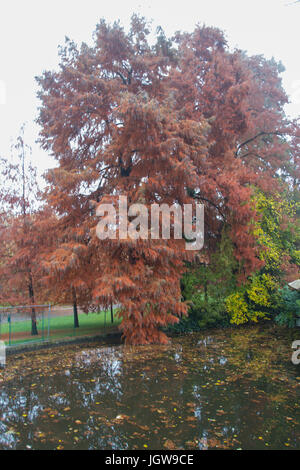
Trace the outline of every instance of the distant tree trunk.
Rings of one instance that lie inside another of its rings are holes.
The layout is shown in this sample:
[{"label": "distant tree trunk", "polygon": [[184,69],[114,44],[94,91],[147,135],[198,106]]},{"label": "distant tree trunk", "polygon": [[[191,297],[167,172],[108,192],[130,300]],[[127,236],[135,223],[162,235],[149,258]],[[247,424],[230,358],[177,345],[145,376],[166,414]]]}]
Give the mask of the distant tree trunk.
[{"label": "distant tree trunk", "polygon": [[74,322],[74,328],[79,328],[79,320],[78,315],[77,300],[76,291],[74,287],[73,288],[72,290],[73,294],[73,304]]},{"label": "distant tree trunk", "polygon": [[208,299],[208,289],[207,282],[205,282],[204,287],[204,296],[205,302],[207,305]]},{"label": "distant tree trunk", "polygon": [[[37,324],[35,308],[33,307],[32,306],[31,315],[31,334],[32,336],[36,336],[38,335]],[[28,288],[29,292],[29,297],[32,305],[36,304],[35,303],[34,292],[33,286],[33,282],[31,274],[30,273],[29,280]]]},{"label": "distant tree trunk", "polygon": [[113,304],[111,301],[111,307],[110,305],[111,313],[111,323],[115,322],[114,321],[113,310]]}]

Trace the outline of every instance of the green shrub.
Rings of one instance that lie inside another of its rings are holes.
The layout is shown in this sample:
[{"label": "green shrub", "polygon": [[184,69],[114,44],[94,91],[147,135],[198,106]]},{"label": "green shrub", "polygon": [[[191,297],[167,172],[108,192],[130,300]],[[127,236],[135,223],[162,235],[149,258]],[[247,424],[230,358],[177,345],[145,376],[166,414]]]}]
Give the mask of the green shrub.
[{"label": "green shrub", "polygon": [[276,315],[275,320],[278,324],[291,328],[296,326],[297,317],[300,317],[300,294],[298,291],[292,290],[287,286],[280,290],[280,309],[278,314]]},{"label": "green shrub", "polygon": [[209,265],[189,266],[189,269],[182,279],[181,284],[182,295],[183,299],[189,303],[189,312],[188,317],[182,318],[178,324],[173,326],[170,330],[180,332],[193,330],[193,331],[206,328],[229,325],[229,317],[225,307],[225,299],[236,287],[236,279],[235,272],[237,267],[237,263],[233,254],[233,245],[226,231],[224,229],[220,244],[216,252],[211,258]]}]

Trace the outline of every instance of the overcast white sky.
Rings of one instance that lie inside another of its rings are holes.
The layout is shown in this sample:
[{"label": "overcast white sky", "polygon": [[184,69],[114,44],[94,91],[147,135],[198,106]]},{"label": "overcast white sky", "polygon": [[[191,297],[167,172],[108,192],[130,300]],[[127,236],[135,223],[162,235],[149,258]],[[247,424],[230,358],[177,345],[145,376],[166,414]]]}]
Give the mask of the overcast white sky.
[{"label": "overcast white sky", "polygon": [[22,123],[27,122],[26,140],[33,148],[33,160],[40,173],[53,164],[51,158],[35,144],[39,129],[33,122],[37,114],[38,101],[36,97],[37,89],[34,77],[41,74],[43,70],[56,68],[58,63],[57,46],[63,43],[65,35],[78,42],[90,42],[96,24],[102,16],[110,22],[119,19],[127,27],[132,13],[137,12],[153,20],[154,26],[161,25],[169,35],[178,30],[192,30],[197,22],[219,27],[225,32],[230,45],[246,50],[251,54],[263,54],[269,58],[273,56],[284,63],[286,70],[283,76],[285,88],[290,96],[291,102],[287,108],[288,113],[294,117],[300,115],[300,58],[299,54],[300,36],[300,3],[286,6],[294,0],[131,0],[124,1],[107,0],[49,0],[2,0],[0,6],[0,156],[8,155],[11,139],[16,137]]}]

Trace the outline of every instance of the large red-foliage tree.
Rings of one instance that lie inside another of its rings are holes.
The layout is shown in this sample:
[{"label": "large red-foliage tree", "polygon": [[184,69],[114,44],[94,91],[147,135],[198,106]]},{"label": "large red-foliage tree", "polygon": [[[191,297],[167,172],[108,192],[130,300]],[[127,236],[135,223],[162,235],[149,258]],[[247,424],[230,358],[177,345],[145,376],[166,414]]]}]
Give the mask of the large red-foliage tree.
[{"label": "large red-foliage tree", "polygon": [[127,196],[129,204],[139,202],[149,207],[153,203],[181,204],[200,202],[205,205],[205,249],[208,253],[213,250],[220,237],[224,223],[229,227],[240,269],[240,278],[245,277],[260,266],[256,245],[251,226],[255,213],[250,201],[252,183],[270,191],[278,171],[286,169],[290,158],[291,147],[287,138],[295,129],[286,121],[283,108],[288,99],[281,86],[280,65],[260,57],[249,57],[241,51],[230,52],[222,33],[217,29],[197,26],[193,33],[177,33],[173,39],[166,38],[162,30],[158,28],[156,42],[152,47],[148,40],[149,31],[145,19],[133,16],[129,34],[117,22],[111,26],[101,21],[96,29],[94,47],[83,44],[80,49],[69,39],[60,52],[60,71],[46,72],[39,79],[41,105],[39,119],[41,127],[40,141],[44,149],[51,152],[58,162],[58,167],[48,172],[47,204],[54,209],[58,219],[56,249],[48,253],[47,260],[76,280],[83,293],[80,303],[109,305],[113,301],[121,304],[122,328],[126,341],[133,344],[163,342],[168,340],[160,328],[177,321],[187,308],[181,301],[180,282],[185,260],[189,258],[182,240],[142,240],[120,239],[99,241],[95,233],[97,204],[116,200],[119,195]]}]

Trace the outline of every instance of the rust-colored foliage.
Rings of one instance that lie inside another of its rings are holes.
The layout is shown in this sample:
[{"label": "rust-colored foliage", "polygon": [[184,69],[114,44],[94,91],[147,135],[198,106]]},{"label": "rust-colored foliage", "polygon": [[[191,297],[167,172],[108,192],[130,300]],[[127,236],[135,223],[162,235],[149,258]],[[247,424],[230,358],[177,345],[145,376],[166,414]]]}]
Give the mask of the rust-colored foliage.
[{"label": "rust-colored foliage", "polygon": [[95,208],[99,202],[114,201],[118,195],[127,195],[129,204],[139,202],[148,206],[152,203],[193,203],[197,200],[205,205],[206,252],[213,250],[225,223],[230,227],[236,255],[241,267],[240,277],[244,278],[260,266],[255,240],[252,234],[251,222],[256,216],[250,201],[251,183],[271,191],[278,168],[286,168],[290,157],[287,136],[294,130],[285,120],[283,108],[287,98],[281,87],[279,64],[260,57],[249,57],[241,51],[230,52],[222,33],[216,29],[197,26],[193,33],[178,33],[171,42],[159,29],[156,44],[150,47],[147,37],[149,33],[145,19],[133,15],[130,32],[126,34],[118,22],[111,26],[101,21],[96,30],[94,47],[82,45],[80,49],[69,39],[60,52],[60,71],[46,72],[39,78],[41,104],[39,122],[42,128],[40,138],[43,148],[52,152],[59,166],[47,173],[46,201],[58,216],[53,228],[57,236],[56,246],[45,257],[50,273],[60,272],[61,290],[76,283],[81,305],[91,309],[96,304],[109,305],[111,301],[121,304],[122,328],[127,342],[133,344],[162,343],[168,340],[160,328],[177,321],[187,308],[181,301],[180,280],[187,255],[182,240],[98,240],[94,230],[97,223]]},{"label": "rust-colored foliage", "polygon": [[[30,162],[28,156],[30,149],[24,142],[24,127],[21,131],[16,143],[13,147],[13,157],[16,153],[15,158],[8,159],[0,158],[0,165],[1,186],[0,191],[0,277],[1,281],[0,296],[0,304],[9,305],[33,305],[49,298],[49,292],[41,281],[43,276],[42,261],[42,253],[49,248],[49,240],[47,228],[50,220],[50,213],[48,209],[41,210],[40,201],[40,193],[37,182],[36,170]],[[36,308],[31,308],[32,334],[37,335],[36,316]]]}]

